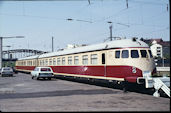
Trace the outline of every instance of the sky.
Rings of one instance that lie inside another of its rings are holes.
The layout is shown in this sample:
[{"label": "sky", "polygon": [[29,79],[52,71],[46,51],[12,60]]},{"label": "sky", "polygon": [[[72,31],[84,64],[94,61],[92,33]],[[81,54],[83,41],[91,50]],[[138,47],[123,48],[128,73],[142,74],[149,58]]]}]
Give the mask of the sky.
[{"label": "sky", "polygon": [[[23,36],[26,38],[19,38],[3,39],[3,50],[14,49],[32,49],[46,51],[52,51],[52,37],[54,37],[54,51],[57,51],[58,49],[65,48],[67,44],[91,44],[102,43],[105,39],[109,38],[110,34],[109,26],[112,25],[112,33],[113,37],[123,37],[130,38],[135,37],[148,39],[153,38],[161,38],[166,41],[170,41],[170,11],[169,0],[128,0],[128,6],[126,0],[90,0],[90,2],[87,0],[41,0],[37,1],[29,0],[18,1],[10,0],[0,0],[0,37]],[[10,47],[4,47],[6,46],[12,46]],[[111,23],[107,23],[110,21]]]}]

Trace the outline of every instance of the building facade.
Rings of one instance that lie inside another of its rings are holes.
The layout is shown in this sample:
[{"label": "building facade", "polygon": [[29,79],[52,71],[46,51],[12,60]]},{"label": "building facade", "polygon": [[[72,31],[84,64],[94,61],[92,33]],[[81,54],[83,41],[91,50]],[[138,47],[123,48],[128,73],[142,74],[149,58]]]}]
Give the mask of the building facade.
[{"label": "building facade", "polygon": [[152,46],[150,46],[151,52],[152,50],[153,57],[158,57],[163,58],[163,49],[162,45],[158,44],[157,41],[154,40],[152,43]]},{"label": "building facade", "polygon": [[155,39],[144,39],[144,43],[145,42],[150,46],[152,53],[154,57],[159,57],[163,58],[170,59],[170,41],[163,41],[162,38],[157,38]]}]

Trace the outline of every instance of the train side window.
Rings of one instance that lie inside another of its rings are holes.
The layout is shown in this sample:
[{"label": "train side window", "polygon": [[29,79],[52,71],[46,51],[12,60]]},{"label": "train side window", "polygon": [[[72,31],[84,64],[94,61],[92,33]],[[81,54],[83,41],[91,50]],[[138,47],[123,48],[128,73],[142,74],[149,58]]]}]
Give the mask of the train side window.
[{"label": "train side window", "polygon": [[138,50],[131,50],[131,57],[134,58],[139,58]]},{"label": "train side window", "polygon": [[79,57],[78,56],[74,56],[74,63],[76,66],[79,62]]},{"label": "train side window", "polygon": [[62,60],[62,65],[65,65],[65,57],[63,57]]},{"label": "train side window", "polygon": [[60,65],[60,58],[57,58],[57,65]]},{"label": "train side window", "polygon": [[56,58],[53,58],[53,65],[56,65]]},{"label": "train side window", "polygon": [[88,64],[88,55],[83,55],[82,58],[82,64],[88,65],[86,64]]},{"label": "train side window", "polygon": [[49,65],[52,65],[52,59],[49,59]]},{"label": "train side window", "polygon": [[105,53],[102,53],[102,64],[105,64]]},{"label": "train side window", "polygon": [[91,64],[97,64],[97,54],[92,54],[91,57]]},{"label": "train side window", "polygon": [[142,58],[146,58],[147,56],[147,51],[145,50],[140,50],[141,56]]},{"label": "train side window", "polygon": [[43,60],[43,67],[45,64],[45,60]]},{"label": "train side window", "polygon": [[115,51],[115,58],[120,58],[120,49],[119,51]]},{"label": "train side window", "polygon": [[129,53],[128,50],[123,50],[122,53],[122,58],[128,58],[129,57]]},{"label": "train side window", "polygon": [[42,64],[41,66],[44,66],[44,60],[41,60]]},{"label": "train side window", "polygon": [[151,59],[153,57],[151,51],[152,50],[148,50],[150,57]]},{"label": "train side window", "polygon": [[42,66],[42,62],[43,61],[39,60],[39,65]]},{"label": "train side window", "polygon": [[47,67],[48,63],[48,59],[47,58],[45,64]]},{"label": "train side window", "polygon": [[68,57],[68,64],[71,65],[72,65],[72,57]]}]

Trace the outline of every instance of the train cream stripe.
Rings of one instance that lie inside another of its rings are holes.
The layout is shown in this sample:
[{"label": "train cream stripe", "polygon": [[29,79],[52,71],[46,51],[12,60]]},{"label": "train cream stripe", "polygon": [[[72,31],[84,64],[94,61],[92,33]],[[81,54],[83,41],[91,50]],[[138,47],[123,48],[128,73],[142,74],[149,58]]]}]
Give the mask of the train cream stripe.
[{"label": "train cream stripe", "polygon": [[15,69],[18,71],[22,71],[31,72],[33,70],[27,70],[19,69]]},{"label": "train cream stripe", "polygon": [[53,73],[56,75],[63,75],[68,76],[79,77],[92,78],[99,79],[112,80],[124,81],[124,78],[120,78],[108,77],[102,77],[96,76],[82,75],[73,74],[59,73]]}]

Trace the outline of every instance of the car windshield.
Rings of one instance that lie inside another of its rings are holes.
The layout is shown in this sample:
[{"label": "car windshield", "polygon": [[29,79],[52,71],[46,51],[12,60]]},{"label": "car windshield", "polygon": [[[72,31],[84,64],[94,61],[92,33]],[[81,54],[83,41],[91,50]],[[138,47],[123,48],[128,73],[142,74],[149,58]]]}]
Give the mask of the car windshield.
[{"label": "car windshield", "polygon": [[12,69],[10,68],[4,68],[3,70],[7,71]]},{"label": "car windshield", "polygon": [[41,71],[51,71],[51,69],[49,68],[41,68]]}]

